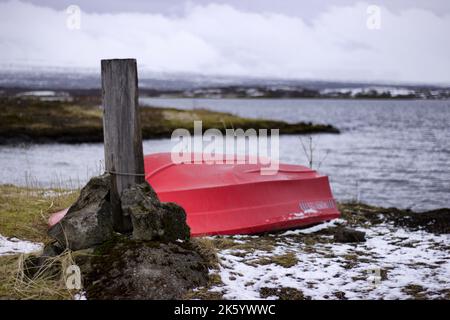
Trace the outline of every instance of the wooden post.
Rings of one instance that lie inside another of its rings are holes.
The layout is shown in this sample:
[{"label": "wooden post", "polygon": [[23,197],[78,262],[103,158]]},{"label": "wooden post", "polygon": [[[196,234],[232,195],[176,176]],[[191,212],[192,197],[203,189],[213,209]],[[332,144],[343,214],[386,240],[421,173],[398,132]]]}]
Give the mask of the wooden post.
[{"label": "wooden post", "polygon": [[137,67],[135,59],[112,59],[112,60],[101,60],[102,97],[105,162],[106,171],[111,173],[112,180],[111,195],[112,212],[114,227],[116,231],[124,233],[132,231],[131,218],[122,214],[120,196],[123,190],[134,184],[145,182],[142,140],[138,102],[138,88]]}]

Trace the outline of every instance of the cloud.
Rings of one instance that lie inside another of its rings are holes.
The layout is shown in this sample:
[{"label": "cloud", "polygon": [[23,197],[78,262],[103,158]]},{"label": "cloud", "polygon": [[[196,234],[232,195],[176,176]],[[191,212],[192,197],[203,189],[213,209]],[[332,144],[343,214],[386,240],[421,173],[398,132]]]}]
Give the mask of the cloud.
[{"label": "cloud", "polygon": [[145,13],[119,13],[109,14],[81,13],[81,30],[69,30],[66,26],[67,12],[16,1],[0,3],[0,60],[3,64],[99,68],[99,59],[135,57],[143,70],[162,72],[184,72],[211,75],[222,75],[337,80],[444,83],[450,83],[450,44],[447,40],[447,33],[450,28],[450,15],[437,15],[422,9],[409,9],[394,13],[385,8],[381,7],[381,30],[371,30],[367,28],[367,3],[332,7],[307,22],[298,17],[279,14],[242,11],[226,4],[187,5],[184,15],[174,16]]}]

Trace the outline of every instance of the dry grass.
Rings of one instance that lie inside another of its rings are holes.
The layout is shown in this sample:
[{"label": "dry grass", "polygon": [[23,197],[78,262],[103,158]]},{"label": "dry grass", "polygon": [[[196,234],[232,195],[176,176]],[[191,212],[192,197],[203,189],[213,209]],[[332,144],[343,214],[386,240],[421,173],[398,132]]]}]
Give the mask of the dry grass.
[{"label": "dry grass", "polygon": [[[71,191],[58,187],[48,189],[28,187],[20,187],[9,185],[0,185],[0,234],[7,237],[14,237],[35,242],[50,242],[47,233],[47,224],[50,214],[70,206],[78,196],[78,190]],[[0,256],[0,299],[72,299],[75,293],[66,289],[64,275],[61,271],[73,262],[71,253],[67,251],[59,256],[47,259],[42,269],[31,277],[27,276],[24,266],[24,261],[32,255],[14,255]],[[48,271],[57,269],[56,273]],[[33,185],[31,179],[29,185]]]},{"label": "dry grass", "polygon": [[68,207],[78,198],[78,191],[71,191],[60,189],[37,189],[7,185],[0,185],[0,234],[7,237],[15,237],[21,239],[37,242],[46,242],[49,240],[46,234],[48,217],[52,213]]},{"label": "dry grass", "polygon": [[259,259],[253,260],[248,261],[247,264],[254,266],[261,265],[275,264],[281,266],[285,268],[289,268],[295,266],[298,262],[298,260],[295,254],[291,252],[287,252],[289,253],[279,255],[275,255],[264,257]]},{"label": "dry grass", "polygon": [[31,277],[26,271],[25,262],[31,255],[13,255],[0,257],[0,299],[16,299],[39,300],[50,300],[73,299],[77,292],[66,288],[66,275],[60,270],[65,270],[70,265],[74,264],[71,252],[67,251],[56,257],[48,258],[41,269]]},{"label": "dry grass", "polygon": [[[9,237],[15,237],[37,242],[45,242],[49,240],[46,235],[47,219],[51,213],[67,207],[75,201],[78,196],[78,191],[69,192],[62,188],[45,189],[7,185],[0,185],[0,234]],[[60,271],[73,262],[76,253],[65,252],[59,256],[49,259],[43,269],[37,274],[32,277],[27,276],[24,266],[24,260],[26,256],[20,255],[0,256],[0,299],[72,299],[75,293],[66,289],[64,275]],[[256,251],[265,251],[263,259],[248,260],[248,264],[274,264],[287,268],[297,265],[299,262],[295,254],[288,252],[278,255],[270,254],[283,240],[271,234],[265,234],[254,237],[249,237],[244,241],[224,236],[196,238],[191,241],[201,255],[205,258],[211,271],[209,283],[206,287],[190,291],[185,298],[198,299],[222,299],[222,293],[217,291],[211,291],[211,287],[220,287],[223,281],[217,273],[219,262],[216,254],[222,250],[235,250],[239,254],[246,255]],[[392,216],[413,215],[407,212],[398,212],[393,209],[383,209],[359,203],[347,203],[338,205],[343,217],[351,225],[363,226],[382,222],[392,212]],[[331,240],[319,240],[316,235],[297,235],[289,238],[305,245],[305,251],[311,249],[314,253],[316,242],[327,242]],[[404,292],[416,299],[425,298],[423,287],[411,285],[405,288]],[[358,252],[342,256],[350,268],[357,262],[362,260],[364,255]],[[275,295],[301,298],[300,293],[276,289]],[[324,230],[317,234],[327,234],[332,231]],[[49,272],[55,269],[59,272]],[[272,296],[272,291],[266,293]]]},{"label": "dry grass", "polygon": [[224,236],[218,236],[210,240],[213,242],[214,247],[220,250],[232,249],[235,250],[241,250],[251,252],[255,250],[260,250],[269,252],[273,251],[277,244],[276,239],[265,234],[261,234],[261,235],[247,239],[244,243],[240,242],[236,242],[234,239]]},{"label": "dry grass", "polygon": [[209,269],[218,269],[219,267],[219,262],[217,254],[217,249],[214,245],[214,243],[212,239],[204,237],[200,237],[198,238],[193,238],[190,240],[194,248],[203,258],[206,262],[208,266]]}]

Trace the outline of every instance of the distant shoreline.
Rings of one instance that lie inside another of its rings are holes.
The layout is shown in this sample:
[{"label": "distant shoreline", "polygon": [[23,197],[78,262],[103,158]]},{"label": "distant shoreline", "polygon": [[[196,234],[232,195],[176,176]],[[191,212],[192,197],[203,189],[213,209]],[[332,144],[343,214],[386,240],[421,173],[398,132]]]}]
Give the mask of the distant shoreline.
[{"label": "distant shoreline", "polygon": [[[279,87],[261,86],[232,85],[228,86],[216,86],[212,87],[208,86],[188,89],[171,89],[149,88],[142,85],[139,90],[140,97],[157,98],[225,99],[327,99],[350,100],[446,100],[450,99],[450,88],[442,88],[438,89],[431,87],[421,87],[405,89],[393,87],[355,88],[328,89],[324,90],[312,89],[301,87]],[[0,97],[22,96],[34,92],[52,92],[56,95],[67,95],[75,97],[87,97],[100,96],[101,92],[101,88],[47,87],[20,86],[0,87]]]},{"label": "distant shoreline", "polygon": [[[103,129],[101,104],[98,96],[89,96],[67,97],[63,96],[60,101],[47,101],[42,97],[0,97],[0,111],[3,115],[0,119],[0,144],[33,143],[92,143],[103,142]],[[141,115],[142,135],[143,139],[149,139],[170,138],[175,129],[184,128],[193,133],[195,120],[203,120],[203,130],[215,128],[223,132],[227,129],[233,128],[250,129],[279,129],[281,134],[341,133],[338,129],[330,125],[316,124],[307,122],[291,123],[273,120],[244,118],[228,113],[211,111],[202,109],[190,110],[181,110],[173,108],[147,107],[141,109]]]}]

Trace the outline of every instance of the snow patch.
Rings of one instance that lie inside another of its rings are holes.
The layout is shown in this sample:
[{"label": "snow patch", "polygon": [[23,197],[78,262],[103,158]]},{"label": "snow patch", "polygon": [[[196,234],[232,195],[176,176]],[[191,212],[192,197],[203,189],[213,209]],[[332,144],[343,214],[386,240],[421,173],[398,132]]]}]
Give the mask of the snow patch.
[{"label": "snow patch", "polygon": [[[262,299],[259,292],[262,287],[278,288],[285,287],[294,288],[303,292],[304,296],[314,299],[407,299],[414,298],[411,288],[416,288],[429,299],[445,298],[450,286],[450,262],[449,251],[450,235],[436,235],[422,231],[410,231],[387,224],[357,229],[366,232],[367,241],[363,243],[351,244],[330,243],[329,241],[319,241],[311,246],[298,240],[295,236],[312,233],[346,221],[339,219],[303,230],[288,231],[276,236],[277,244],[273,252],[258,250],[257,245],[243,254],[236,254],[238,250],[228,249],[219,252],[220,266],[218,273],[224,283],[209,290],[222,292],[225,299]],[[272,256],[294,252],[298,261],[296,265],[287,268],[274,262],[257,264],[251,262],[263,259],[271,261]],[[239,238],[240,242],[247,240]]]},{"label": "snow patch", "polygon": [[309,234],[313,233],[332,227],[337,226],[344,223],[346,221],[342,219],[334,219],[334,220],[324,223],[319,224],[312,227],[302,229],[290,230],[285,232],[280,235],[283,236],[289,236],[303,234]]},{"label": "snow patch", "polygon": [[39,243],[35,243],[23,240],[20,240],[16,238],[7,238],[0,235],[0,256],[4,255],[8,255],[20,253],[29,253],[41,250],[43,248],[43,244]]},{"label": "snow patch", "polygon": [[83,291],[81,292],[80,292],[74,295],[74,300],[87,300],[86,293],[87,292]]}]

